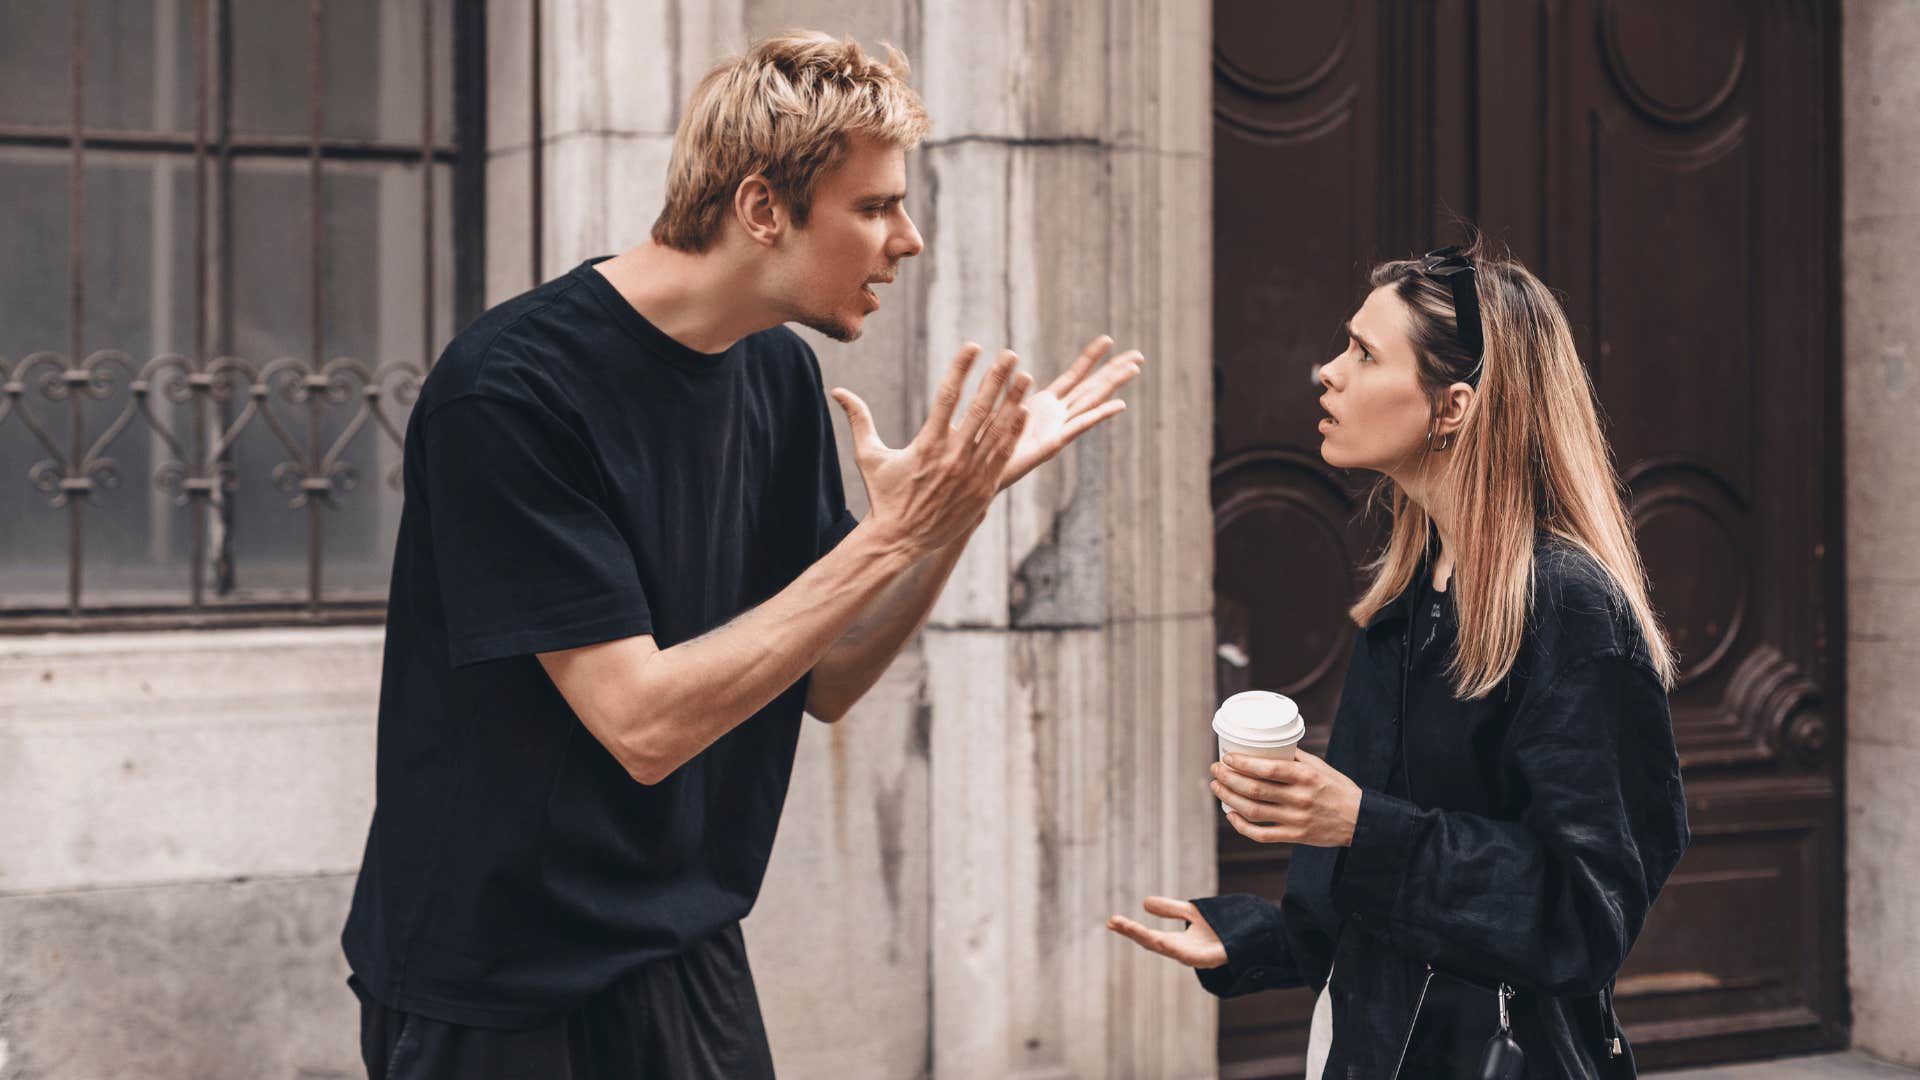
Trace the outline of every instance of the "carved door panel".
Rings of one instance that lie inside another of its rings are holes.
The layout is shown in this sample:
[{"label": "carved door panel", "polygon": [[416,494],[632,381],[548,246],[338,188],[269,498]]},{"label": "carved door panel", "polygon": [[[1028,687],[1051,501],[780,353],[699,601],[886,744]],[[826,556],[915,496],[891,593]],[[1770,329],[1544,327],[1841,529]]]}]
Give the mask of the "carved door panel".
[{"label": "carved door panel", "polygon": [[[1838,777],[1840,620],[1834,78],[1836,17],[1829,3],[1495,2],[1215,2],[1216,611],[1221,694],[1249,686],[1280,689],[1302,701],[1312,743],[1324,741],[1353,629],[1343,614],[1378,526],[1358,518],[1363,482],[1321,464],[1306,366],[1331,354],[1370,262],[1457,238],[1451,213],[1476,220],[1563,292],[1602,404],[1660,606],[1685,668],[1672,700],[1696,837],[1621,975],[1620,1007],[1642,1065],[1720,1060],[1845,1043]],[[1223,1002],[1220,1060],[1225,1077],[1297,1073],[1311,1000],[1295,991]],[[1222,830],[1221,890],[1279,894],[1286,857]]]},{"label": "carved door panel", "polygon": [[[1356,591],[1353,569],[1371,543],[1371,529],[1357,522],[1358,492],[1318,458],[1316,393],[1309,386],[1309,366],[1334,352],[1338,327],[1358,295],[1355,272],[1379,251],[1384,185],[1380,157],[1382,44],[1372,29],[1380,20],[1380,4],[1215,0],[1215,504],[1218,689],[1222,696],[1253,686],[1294,696],[1309,720],[1308,747],[1323,748],[1351,640],[1345,612]],[[1297,1071],[1313,1000],[1304,990],[1226,1000],[1221,1009],[1222,1070]],[[1277,896],[1284,884],[1286,852],[1246,842],[1221,821],[1220,889]]]}]

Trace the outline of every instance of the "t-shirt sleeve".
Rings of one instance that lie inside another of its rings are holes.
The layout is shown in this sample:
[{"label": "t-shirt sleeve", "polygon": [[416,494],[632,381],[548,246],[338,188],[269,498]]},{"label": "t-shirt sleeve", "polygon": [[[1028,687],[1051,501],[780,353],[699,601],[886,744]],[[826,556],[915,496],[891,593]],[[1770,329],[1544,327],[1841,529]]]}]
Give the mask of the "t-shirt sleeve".
[{"label": "t-shirt sleeve", "polygon": [[446,622],[450,659],[454,667],[524,654],[566,649],[652,632],[652,619],[630,546],[603,507],[601,481],[590,450],[560,419],[536,406],[470,395],[441,407],[427,418],[424,433],[427,516]]},{"label": "t-shirt sleeve", "polygon": [[815,512],[816,537],[815,558],[823,557],[849,535],[859,523],[847,506],[830,406],[822,388],[821,372],[811,350],[806,350],[813,377],[813,402],[819,431],[818,494]]}]

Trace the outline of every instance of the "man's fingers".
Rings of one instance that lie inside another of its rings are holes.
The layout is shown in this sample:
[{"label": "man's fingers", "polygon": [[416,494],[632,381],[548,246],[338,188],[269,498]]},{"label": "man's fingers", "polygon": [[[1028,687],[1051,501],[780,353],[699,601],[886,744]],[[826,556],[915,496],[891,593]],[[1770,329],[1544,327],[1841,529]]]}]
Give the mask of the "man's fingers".
[{"label": "man's fingers", "polygon": [[1069,444],[1093,427],[1125,411],[1126,407],[1125,401],[1110,401],[1067,422],[1061,429],[1060,440],[1062,446]]},{"label": "man's fingers", "polygon": [[1144,358],[1137,350],[1132,350],[1110,361],[1063,399],[1070,415],[1102,403],[1120,388],[1140,374]]},{"label": "man's fingers", "polygon": [[956,354],[935,394],[927,420],[922,430],[923,434],[929,432],[944,437],[950,426],[962,396],[967,375],[982,350],[978,344],[967,342]]},{"label": "man's fingers", "polygon": [[852,392],[843,388],[835,388],[830,394],[846,413],[857,454],[862,454],[877,450],[886,450],[885,445],[879,438],[869,409],[862,399]]},{"label": "man's fingers", "polygon": [[1114,344],[1112,337],[1102,334],[1090,341],[1073,363],[1047,387],[1047,391],[1062,399],[1083,379]]},{"label": "man's fingers", "polygon": [[997,410],[1001,393],[1014,373],[1019,358],[1010,350],[1002,350],[980,383],[959,427],[960,437],[970,443],[978,439]]},{"label": "man's fingers", "polygon": [[1032,377],[1027,372],[1019,372],[1013,376],[1004,396],[990,420],[989,424],[980,434],[976,451],[982,458],[991,457],[1000,444],[996,440],[1008,439],[1008,432],[1026,411],[1023,407],[1023,402],[1033,383]]}]

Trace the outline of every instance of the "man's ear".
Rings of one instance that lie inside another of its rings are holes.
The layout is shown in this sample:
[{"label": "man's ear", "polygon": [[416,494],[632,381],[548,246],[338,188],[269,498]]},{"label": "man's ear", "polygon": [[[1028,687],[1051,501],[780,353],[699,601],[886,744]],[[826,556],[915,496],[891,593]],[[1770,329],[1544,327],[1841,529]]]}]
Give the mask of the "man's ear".
[{"label": "man's ear", "polygon": [[754,243],[770,247],[775,245],[785,230],[787,222],[786,208],[782,205],[764,176],[756,173],[743,179],[736,189],[733,205],[734,215],[748,238]]}]

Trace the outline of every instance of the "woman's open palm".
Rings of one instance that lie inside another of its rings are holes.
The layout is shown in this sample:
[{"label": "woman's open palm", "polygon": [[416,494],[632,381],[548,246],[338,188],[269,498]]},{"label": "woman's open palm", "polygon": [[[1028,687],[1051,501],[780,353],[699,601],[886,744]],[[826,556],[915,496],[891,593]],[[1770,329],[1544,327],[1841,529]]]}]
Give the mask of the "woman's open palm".
[{"label": "woman's open palm", "polygon": [[1107,924],[1108,928],[1132,940],[1142,947],[1198,969],[1220,968],[1228,962],[1223,944],[1196,907],[1190,902],[1151,895],[1142,902],[1145,911],[1160,918],[1185,920],[1189,925],[1182,931],[1158,931],[1120,915],[1111,915]]}]

